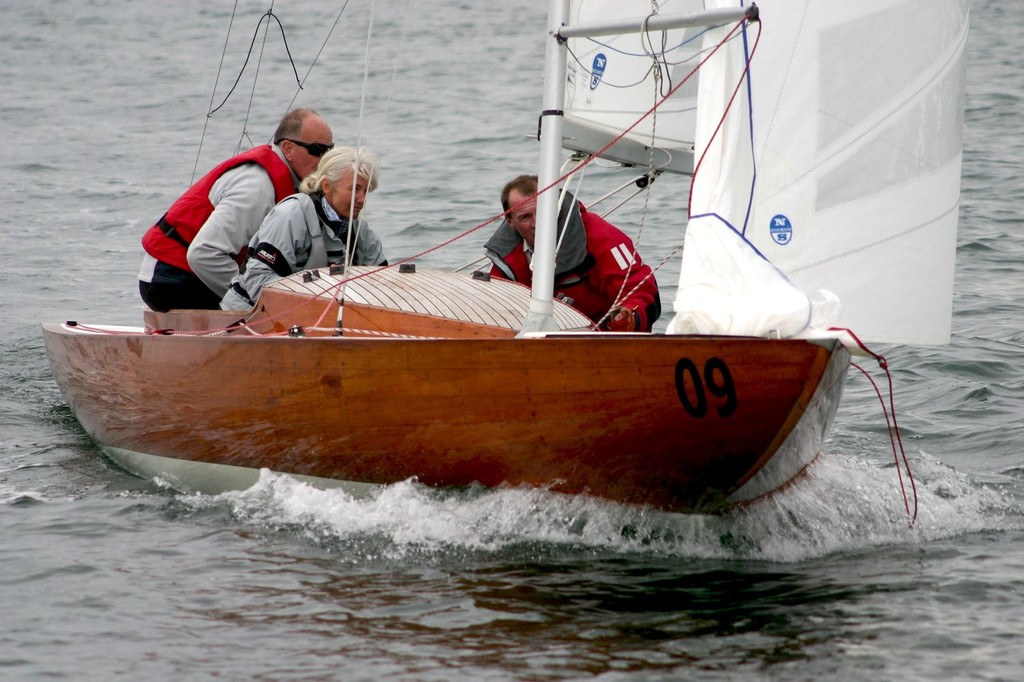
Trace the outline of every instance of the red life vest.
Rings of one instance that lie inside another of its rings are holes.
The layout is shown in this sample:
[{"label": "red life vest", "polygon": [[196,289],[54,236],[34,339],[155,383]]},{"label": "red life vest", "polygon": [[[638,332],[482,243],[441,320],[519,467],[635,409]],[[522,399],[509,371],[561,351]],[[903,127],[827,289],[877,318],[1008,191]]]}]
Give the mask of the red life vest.
[{"label": "red life vest", "polygon": [[213,185],[224,173],[245,163],[258,163],[269,175],[275,188],[276,202],[296,192],[293,177],[287,164],[275,153],[270,145],[261,145],[224,161],[206,174],[175,201],[165,215],[143,235],[142,244],[145,251],[158,260],[192,273],[187,261],[187,250],[199,230],[214,211],[214,207],[208,198]]}]

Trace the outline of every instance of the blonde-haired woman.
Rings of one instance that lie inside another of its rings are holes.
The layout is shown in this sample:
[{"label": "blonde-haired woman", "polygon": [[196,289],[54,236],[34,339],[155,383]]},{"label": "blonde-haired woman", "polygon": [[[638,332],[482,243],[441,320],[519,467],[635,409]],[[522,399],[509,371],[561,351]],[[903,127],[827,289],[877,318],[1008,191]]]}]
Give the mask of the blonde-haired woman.
[{"label": "blonde-haired woman", "polygon": [[377,188],[379,176],[379,160],[376,154],[360,148],[336,147],[322,157],[316,169],[302,181],[299,192],[280,201],[267,216],[249,244],[247,259],[240,274],[234,278],[220,306],[227,311],[252,308],[265,284],[304,269],[323,267],[333,264],[387,265],[380,240],[359,216],[368,194]]}]

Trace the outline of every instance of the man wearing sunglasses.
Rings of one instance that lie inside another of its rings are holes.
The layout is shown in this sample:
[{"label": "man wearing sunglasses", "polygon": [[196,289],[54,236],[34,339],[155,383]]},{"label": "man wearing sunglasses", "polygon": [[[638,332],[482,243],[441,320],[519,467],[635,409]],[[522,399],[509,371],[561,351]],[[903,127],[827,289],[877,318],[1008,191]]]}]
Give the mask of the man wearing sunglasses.
[{"label": "man wearing sunglasses", "polygon": [[321,157],[334,146],[332,131],[323,118],[312,108],[290,110],[281,120],[274,134],[272,145],[262,145],[237,155],[216,166],[185,192],[143,236],[142,243],[145,253],[139,276],[141,298],[152,310],[165,311],[174,308],[217,309],[232,280],[239,272],[239,263],[250,240],[275,204],[296,192],[301,181],[315,169]]}]

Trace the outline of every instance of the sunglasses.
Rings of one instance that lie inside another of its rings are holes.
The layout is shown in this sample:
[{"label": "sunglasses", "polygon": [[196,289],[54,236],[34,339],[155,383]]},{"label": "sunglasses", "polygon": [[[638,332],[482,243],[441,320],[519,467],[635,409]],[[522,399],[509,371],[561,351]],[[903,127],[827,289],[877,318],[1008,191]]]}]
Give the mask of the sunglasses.
[{"label": "sunglasses", "polygon": [[328,144],[317,142],[307,143],[288,138],[282,138],[283,140],[288,141],[305,149],[312,157],[322,157],[327,152],[334,148],[334,144]]}]

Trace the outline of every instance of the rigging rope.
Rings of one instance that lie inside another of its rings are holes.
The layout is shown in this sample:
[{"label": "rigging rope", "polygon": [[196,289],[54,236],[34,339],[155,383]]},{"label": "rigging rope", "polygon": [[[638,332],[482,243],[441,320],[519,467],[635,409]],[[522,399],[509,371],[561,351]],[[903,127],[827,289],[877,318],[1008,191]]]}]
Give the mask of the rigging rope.
[{"label": "rigging rope", "polygon": [[[672,91],[668,67],[658,55],[663,55],[667,45],[667,32],[662,32],[662,41],[661,52],[656,52],[648,30],[649,19],[656,14],[659,8],[656,0],[652,0],[652,14],[645,17],[641,34],[642,39],[647,38],[643,47],[652,61],[652,71],[654,79],[654,101],[655,105],[651,119],[651,140],[648,146],[648,176],[655,172],[654,160],[657,138],[657,97],[665,95],[662,83],[663,79],[668,82],[669,90]],[[637,260],[640,241],[645,227],[650,197],[650,183],[647,183],[644,201],[640,216],[640,225],[635,237],[630,261],[618,292],[605,314],[595,323],[594,328],[598,329],[609,320],[616,308],[653,276],[655,271],[651,268],[651,273],[638,282],[628,294],[623,295],[627,282]]]},{"label": "rigging rope", "polygon": [[232,28],[237,11],[238,5],[238,0],[235,0],[228,26],[228,30],[225,36],[224,44],[213,87],[210,98],[210,104],[208,108],[208,113],[205,118],[199,145],[197,151],[192,174],[189,185],[194,184],[203,145],[208,129],[210,119],[212,115],[213,104],[219,82],[221,72],[222,72]]},{"label": "rigging rope", "polygon": [[[239,140],[235,147],[234,152],[236,155],[240,152],[243,140],[249,139],[250,147],[255,146],[249,136],[248,129],[248,124],[256,91],[256,86],[259,80],[259,75],[269,35],[270,23],[268,18],[267,24],[263,32],[263,39],[261,43],[259,56],[256,65],[248,102],[242,124],[242,129]],[[284,31],[280,21],[278,19],[278,24],[281,30],[283,38]],[[266,16],[272,16],[272,2],[271,7]],[[243,72],[248,61],[249,56],[247,55],[246,61],[242,68]],[[298,79],[297,69],[295,72],[296,79]],[[287,52],[287,44],[285,41],[285,47]],[[250,55],[251,53],[252,45],[250,45]],[[294,71],[294,62],[292,62],[293,69]],[[229,91],[228,98],[232,92]],[[242,76],[240,71],[239,78]]]},{"label": "rigging rope", "polygon": [[[360,99],[355,147],[356,151],[356,157],[353,162],[352,173],[352,183],[350,195],[349,216],[355,228],[347,230],[345,261],[346,268],[353,263],[354,256],[354,244],[358,243],[358,237],[364,222],[352,218],[355,214],[355,201],[359,179],[360,161],[360,154],[362,147],[363,128],[368,87],[370,55],[370,49],[372,42],[376,4],[374,0],[370,3],[368,24],[364,52],[364,64],[362,88]],[[338,293],[339,300],[343,300],[346,280],[341,283]],[[339,315],[342,313],[339,307]]]},{"label": "rigging rope", "polygon": [[[266,13],[262,15],[258,23],[244,61],[234,82],[221,103],[209,111],[207,116],[211,117],[226,104],[237,87],[251,58],[256,39],[260,28],[266,18],[267,26],[264,31],[264,40],[261,46],[260,56],[255,67],[258,74],[269,31],[271,18],[276,21],[280,30],[283,44],[299,88],[303,88],[299,78],[296,66],[287,43],[286,34],[282,23],[271,7]],[[258,78],[254,76],[253,83],[253,91]]]},{"label": "rigging rope", "polygon": [[394,66],[392,72],[391,83],[388,89],[388,95],[385,104],[382,119],[387,122],[388,112],[389,114],[391,98],[397,79],[397,75],[402,53],[405,43],[406,32],[408,25],[408,21],[410,14],[409,10],[412,0],[407,0],[405,7],[402,12],[402,25],[398,44],[399,48],[395,56]]},{"label": "rigging rope", "polygon": [[[849,328],[830,328],[830,331],[842,332],[848,335],[862,351],[876,360],[887,378],[889,398],[887,404],[873,378],[865,369],[855,362],[851,362],[852,366],[858,369],[868,380],[874,389],[881,405],[886,422],[892,451],[909,526],[912,529],[916,521],[918,510],[918,497],[915,482],[903,444],[896,416],[893,382],[886,357],[872,351]],[[911,486],[913,501],[913,510],[911,510],[903,477],[904,468]]]},{"label": "rigging rope", "polygon": [[189,185],[195,182],[203,147],[212,117],[227,104],[237,88],[253,54],[254,47],[260,28],[265,20],[267,24],[264,30],[264,39],[256,65],[256,72],[239,142],[236,146],[236,154],[240,147],[242,139],[249,139],[247,127],[258,81],[259,72],[269,33],[271,19],[277,22],[281,35],[283,46],[296,81],[296,90],[284,111],[290,110],[325,49],[350,1],[345,0],[325,38],[303,77],[299,77],[298,70],[287,41],[286,32],[282,22],[274,11],[274,2],[271,0],[268,10],[261,15],[257,23],[244,61],[229,91],[220,103],[214,106],[216,96],[233,27],[238,9],[238,0],[235,0],[219,63],[201,136]]},{"label": "rigging rope", "polygon": [[[276,21],[281,34],[283,44],[299,88],[303,88],[289,47],[283,24],[273,11],[273,2],[271,8],[259,18],[245,59],[233,84],[220,104],[210,109],[207,114],[207,120],[211,117],[226,104],[239,84],[252,56],[254,46],[261,26],[266,18],[266,25],[258,59],[255,67],[256,71],[254,75],[240,140],[236,146],[235,153],[239,151],[243,139],[248,139],[247,125],[255,96],[257,84],[259,80],[259,73],[268,39],[271,19]],[[218,70],[217,81],[219,81],[220,68]],[[194,181],[195,169],[192,176]],[[227,40],[224,45],[226,50]]]},{"label": "rigging rope", "polygon": [[330,39],[338,25],[343,14],[348,5],[349,0],[345,0],[340,10],[320,47],[309,66],[308,70],[299,83],[297,88],[293,96],[284,112],[291,110],[300,91],[302,91],[306,81],[322,55]]}]

